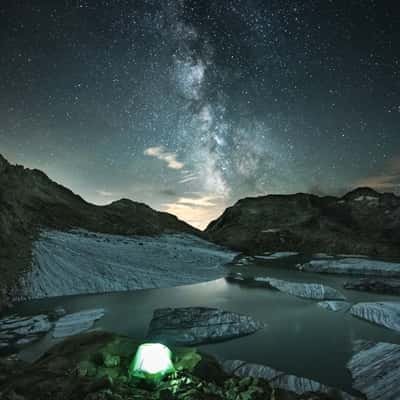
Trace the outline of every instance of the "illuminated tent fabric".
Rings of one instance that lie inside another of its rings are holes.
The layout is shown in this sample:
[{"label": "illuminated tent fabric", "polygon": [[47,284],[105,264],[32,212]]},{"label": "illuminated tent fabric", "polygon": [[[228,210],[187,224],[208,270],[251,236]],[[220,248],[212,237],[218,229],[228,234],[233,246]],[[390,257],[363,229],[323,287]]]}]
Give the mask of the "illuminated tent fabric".
[{"label": "illuminated tent fabric", "polygon": [[146,343],[139,346],[134,358],[129,368],[129,376],[136,378],[145,379],[156,383],[161,381],[164,376],[175,371],[171,358],[172,358],[172,353],[167,347],[159,343]]}]

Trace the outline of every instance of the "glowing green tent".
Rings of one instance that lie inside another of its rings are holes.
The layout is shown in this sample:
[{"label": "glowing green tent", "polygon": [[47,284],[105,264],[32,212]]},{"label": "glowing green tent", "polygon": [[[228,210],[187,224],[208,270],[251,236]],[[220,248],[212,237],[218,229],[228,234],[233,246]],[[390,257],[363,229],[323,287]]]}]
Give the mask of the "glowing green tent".
[{"label": "glowing green tent", "polygon": [[172,361],[172,353],[167,347],[159,343],[146,343],[139,346],[134,358],[129,368],[129,375],[134,378],[144,379],[156,383],[160,382],[164,376],[175,371]]}]

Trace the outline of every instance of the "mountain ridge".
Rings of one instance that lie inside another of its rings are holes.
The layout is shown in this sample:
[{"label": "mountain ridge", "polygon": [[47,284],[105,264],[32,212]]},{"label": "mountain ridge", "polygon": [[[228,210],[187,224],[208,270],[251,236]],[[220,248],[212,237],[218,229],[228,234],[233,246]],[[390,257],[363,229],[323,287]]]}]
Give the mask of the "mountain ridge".
[{"label": "mountain ridge", "polygon": [[43,172],[37,169],[31,169],[9,163],[5,157],[0,154],[0,276],[2,277],[0,285],[0,310],[5,298],[9,298],[20,276],[29,270],[32,253],[32,243],[37,239],[41,229],[67,230],[77,228],[95,232],[131,236],[138,235],[151,236],[170,232],[178,233],[182,232],[202,236],[202,232],[180,220],[176,216],[163,212],[159,212],[144,204],[135,202],[127,199],[122,199],[104,206],[100,206],[89,203],[69,189],[53,181]]},{"label": "mountain ridge", "polygon": [[380,193],[368,187],[359,187],[340,197],[332,196],[319,196],[314,194],[300,193],[285,195],[270,195],[240,199],[232,206],[227,208],[221,216],[209,224],[205,230],[208,239],[222,245],[248,253],[257,253],[269,251],[297,251],[309,253],[316,252],[353,253],[385,257],[400,257],[400,198],[392,193]]}]

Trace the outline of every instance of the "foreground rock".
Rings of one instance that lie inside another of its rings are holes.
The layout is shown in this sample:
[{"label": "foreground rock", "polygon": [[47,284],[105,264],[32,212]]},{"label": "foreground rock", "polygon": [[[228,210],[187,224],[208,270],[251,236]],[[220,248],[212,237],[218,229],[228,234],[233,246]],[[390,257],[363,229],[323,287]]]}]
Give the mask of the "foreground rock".
[{"label": "foreground rock", "polygon": [[369,278],[360,279],[349,281],[344,284],[344,288],[351,290],[363,291],[384,294],[396,295],[400,295],[400,280],[390,279]]},{"label": "foreground rock", "polygon": [[153,237],[139,237],[131,238],[122,236],[102,234],[80,230],[71,232],[43,231],[33,246],[33,269],[22,278],[18,299],[32,299],[55,296],[130,290],[160,287],[168,287],[203,282],[219,278],[224,275],[223,265],[234,259],[234,253],[192,235],[184,234],[172,234]]},{"label": "foreground rock", "polygon": [[256,277],[256,278],[244,276],[240,273],[231,273],[225,278],[229,281],[248,284],[249,285],[261,286],[278,290],[287,294],[303,298],[317,300],[344,300],[345,298],[342,294],[335,289],[325,285],[314,283],[306,283],[292,282],[266,277]]},{"label": "foreground rock", "polygon": [[311,272],[354,275],[373,275],[385,277],[400,277],[400,263],[395,263],[359,258],[347,258],[343,259],[312,260],[308,263],[304,264],[301,268],[306,271]]},{"label": "foreground rock", "polygon": [[281,389],[301,395],[308,393],[325,393],[330,395],[337,399],[348,400],[355,399],[357,398],[337,389],[331,388],[318,382],[305,378],[287,374],[264,365],[249,363],[239,360],[227,360],[222,363],[224,371],[228,373],[241,377],[245,377],[260,378],[265,380],[275,389]]},{"label": "foreground rock", "polygon": [[324,302],[319,302],[318,305],[319,306],[328,310],[336,312],[341,311],[346,311],[351,307],[351,303],[344,301],[322,301]]},{"label": "foreground rock", "polygon": [[166,377],[158,387],[152,387],[130,378],[127,373],[129,365],[140,343],[131,339],[101,332],[87,334],[73,337],[53,347],[39,360],[32,365],[13,360],[0,360],[0,399],[5,400],[161,400],[166,399],[175,400],[230,400],[234,399],[265,400],[333,400],[339,398],[332,395],[313,393],[299,395],[283,390],[273,390],[266,380],[251,377],[243,378],[228,375],[214,358],[194,349],[182,348],[171,348],[176,374]]},{"label": "foreground rock", "polygon": [[354,388],[355,388],[366,396],[368,400],[394,400],[400,398],[400,345],[388,343],[376,343],[361,341],[356,341],[354,348],[354,354],[347,366],[352,375]]},{"label": "foreground rock", "polygon": [[264,324],[253,319],[252,317],[244,315],[212,308],[200,307],[189,307],[185,308],[170,308],[158,309],[154,311],[153,319],[151,320],[147,337],[152,340],[156,340],[177,345],[194,345],[204,343],[209,343],[223,341],[251,334],[264,327]]},{"label": "foreground rock", "polygon": [[292,195],[271,195],[239,200],[234,206],[227,208],[219,218],[209,224],[205,232],[213,241],[250,254],[261,254],[267,251],[278,252],[296,250],[302,253],[311,254],[323,251],[332,254],[358,254],[376,257],[387,256],[400,257],[400,197],[390,193],[380,193],[368,188],[359,188],[348,193],[342,197],[327,196],[321,197],[315,195],[300,193]]},{"label": "foreground rock", "polygon": [[[41,171],[10,164],[5,158],[0,155],[0,306],[0,311],[7,301],[13,299],[13,294],[18,285],[20,277],[30,270],[32,258],[32,244],[38,238],[39,230],[43,228],[62,231],[74,228],[84,229],[88,231],[128,236],[139,235],[152,236],[170,232],[201,235],[200,231],[179,220],[174,216],[166,213],[158,212],[143,204],[124,199],[105,206],[97,206],[86,202],[66,188],[52,181]],[[54,281],[59,280],[54,276]]]},{"label": "foreground rock", "polygon": [[372,302],[368,303],[359,303],[355,305],[350,309],[350,313],[355,316],[369,321],[396,331],[400,332],[400,302]]}]

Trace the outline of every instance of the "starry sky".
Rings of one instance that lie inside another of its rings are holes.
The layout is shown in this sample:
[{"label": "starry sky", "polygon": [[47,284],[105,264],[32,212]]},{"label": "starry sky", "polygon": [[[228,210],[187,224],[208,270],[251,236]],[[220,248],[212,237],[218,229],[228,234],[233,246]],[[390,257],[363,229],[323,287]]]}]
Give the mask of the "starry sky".
[{"label": "starry sky", "polygon": [[43,170],[54,180],[70,188],[90,202],[103,205],[122,197],[144,202],[156,209],[170,212],[201,228],[240,198],[273,193],[311,192],[318,194],[341,194],[356,186],[367,185],[382,191],[400,192],[400,7],[397,0],[175,0],[0,0],[0,153],[12,162]]}]

